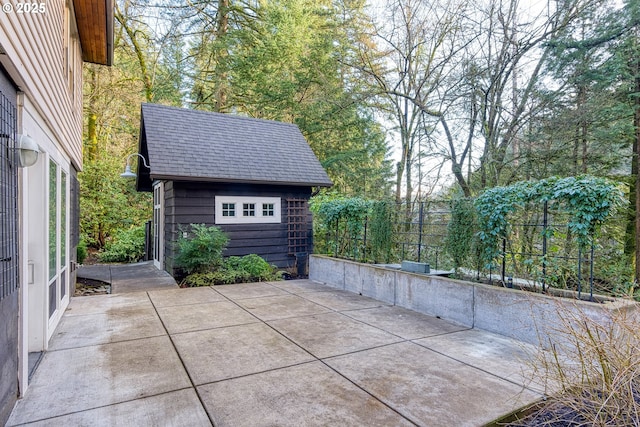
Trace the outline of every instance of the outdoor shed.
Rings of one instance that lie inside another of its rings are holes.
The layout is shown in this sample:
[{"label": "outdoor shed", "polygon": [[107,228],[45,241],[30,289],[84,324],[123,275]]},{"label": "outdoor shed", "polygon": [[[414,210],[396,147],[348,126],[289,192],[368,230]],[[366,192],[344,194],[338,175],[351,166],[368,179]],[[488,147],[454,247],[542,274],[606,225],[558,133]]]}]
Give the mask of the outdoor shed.
[{"label": "outdoor shed", "polygon": [[[293,267],[298,257],[304,257],[312,251],[312,226],[308,200],[317,188],[332,186],[331,181],[296,125],[241,116],[208,112],[150,104],[142,104],[137,183],[137,191],[153,191],[152,251],[154,263],[159,268],[175,274],[174,260],[178,235],[191,223],[219,226],[230,238],[225,256],[241,256],[254,253],[280,268]],[[148,168],[144,164],[143,157],[148,161]]]}]

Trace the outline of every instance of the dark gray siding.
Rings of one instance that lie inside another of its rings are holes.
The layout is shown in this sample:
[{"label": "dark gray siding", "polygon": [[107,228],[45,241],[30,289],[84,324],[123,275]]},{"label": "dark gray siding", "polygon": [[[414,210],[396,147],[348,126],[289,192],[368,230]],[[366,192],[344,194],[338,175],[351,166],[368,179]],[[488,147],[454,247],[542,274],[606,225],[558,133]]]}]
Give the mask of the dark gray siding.
[{"label": "dark gray siding", "polygon": [[16,160],[12,158],[16,125],[16,91],[0,66],[0,426],[5,424],[17,398],[18,390],[18,314],[19,310],[18,289],[19,280],[17,190],[18,185]]},{"label": "dark gray siding", "polygon": [[[230,240],[224,256],[241,256],[253,253],[261,256],[270,263],[282,268],[293,267],[296,258],[289,254],[287,219],[287,199],[310,199],[311,187],[207,183],[169,181],[165,183],[165,268],[173,274],[175,250],[180,228],[184,228],[193,223],[215,225],[215,196],[281,197],[281,224],[227,224],[217,225],[227,234]],[[309,245],[306,252],[312,252],[311,241],[312,232],[311,221],[309,221],[307,233]]]}]

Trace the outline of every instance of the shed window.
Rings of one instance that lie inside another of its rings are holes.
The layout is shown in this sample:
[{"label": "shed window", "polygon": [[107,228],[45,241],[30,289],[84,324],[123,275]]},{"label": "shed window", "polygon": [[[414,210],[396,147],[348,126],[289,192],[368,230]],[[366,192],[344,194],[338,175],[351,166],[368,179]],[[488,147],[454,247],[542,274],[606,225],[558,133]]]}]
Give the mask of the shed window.
[{"label": "shed window", "polygon": [[244,203],[243,206],[243,216],[246,217],[254,217],[256,216],[255,207],[255,203]]},{"label": "shed window", "polygon": [[222,216],[225,217],[235,217],[235,203],[223,203],[222,206]]},{"label": "shed window", "polygon": [[243,196],[215,196],[215,224],[239,224],[262,223],[281,223],[281,198],[277,197]]},{"label": "shed window", "polygon": [[266,217],[273,217],[274,215],[274,204],[272,203],[263,203],[262,206],[262,211],[263,211],[262,215]]}]

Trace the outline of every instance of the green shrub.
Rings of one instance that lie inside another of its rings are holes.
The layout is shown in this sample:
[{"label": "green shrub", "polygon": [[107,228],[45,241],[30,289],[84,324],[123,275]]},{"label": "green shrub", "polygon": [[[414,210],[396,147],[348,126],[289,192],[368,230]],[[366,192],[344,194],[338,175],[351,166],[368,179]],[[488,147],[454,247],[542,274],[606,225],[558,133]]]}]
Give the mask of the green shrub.
[{"label": "green shrub", "polygon": [[252,254],[241,257],[231,257],[227,259],[225,267],[229,270],[243,271],[249,274],[251,279],[260,280],[269,280],[272,276],[274,272],[274,268],[270,265],[262,258],[255,254]]},{"label": "green shrub", "polygon": [[369,228],[371,251],[371,257],[375,264],[380,262],[389,263],[391,259],[393,240],[392,228],[393,228],[392,220],[394,204],[390,201],[389,200],[371,202],[371,211],[369,221]]},{"label": "green shrub", "polygon": [[282,276],[282,272],[277,271],[276,268],[270,265],[262,258],[254,254],[241,257],[233,256],[225,259],[222,266],[214,271],[194,273],[186,277],[182,282],[182,284],[189,287],[206,286],[225,284],[242,283],[273,280],[281,280]]},{"label": "green shrub", "polygon": [[181,268],[189,274],[196,273],[204,273],[209,272],[222,265],[223,261],[222,254],[225,249],[228,242],[228,237],[216,226],[208,227],[204,224],[190,224],[191,230],[188,237],[183,236],[184,230],[180,229],[180,235],[177,244],[178,249],[175,261],[175,265]]},{"label": "green shrub", "polygon": [[477,260],[473,260],[475,253],[474,249],[478,246],[476,235],[477,227],[477,217],[475,208],[472,199],[459,198],[451,200],[451,219],[447,226],[447,235],[445,239],[445,248],[453,260],[454,266],[456,274],[461,266],[470,264],[477,265]]},{"label": "green shrub", "polygon": [[78,264],[82,264],[86,258],[88,254],[87,246],[86,242],[82,239],[81,239],[78,244],[76,250],[76,259]]},{"label": "green shrub", "polygon": [[195,273],[188,276],[182,281],[182,284],[189,287],[193,287],[208,286],[226,284],[241,283],[250,281],[249,275],[245,272],[241,271],[235,271],[219,270],[219,271],[203,273]]},{"label": "green shrub", "polygon": [[145,249],[145,227],[143,225],[119,231],[115,234],[113,238],[107,242],[104,249],[99,255],[100,260],[104,262],[136,262],[143,258]]}]

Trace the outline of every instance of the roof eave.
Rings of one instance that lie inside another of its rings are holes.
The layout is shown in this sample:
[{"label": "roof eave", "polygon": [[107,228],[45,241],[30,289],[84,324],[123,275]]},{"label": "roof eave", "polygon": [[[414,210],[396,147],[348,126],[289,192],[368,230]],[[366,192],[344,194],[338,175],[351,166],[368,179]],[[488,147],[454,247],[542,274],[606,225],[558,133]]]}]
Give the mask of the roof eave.
[{"label": "roof eave", "polygon": [[204,177],[184,176],[166,175],[154,174],[152,171],[151,176],[151,181],[159,180],[182,181],[201,182],[224,183],[256,184],[263,185],[299,186],[300,187],[325,187],[327,188],[333,186],[333,182],[322,182],[308,181],[304,182],[288,181],[259,180],[241,179],[232,179],[218,178]]},{"label": "roof eave", "polygon": [[113,62],[113,41],[114,13],[113,0],[73,0],[74,10],[82,52],[83,61],[98,64],[110,66]]}]

